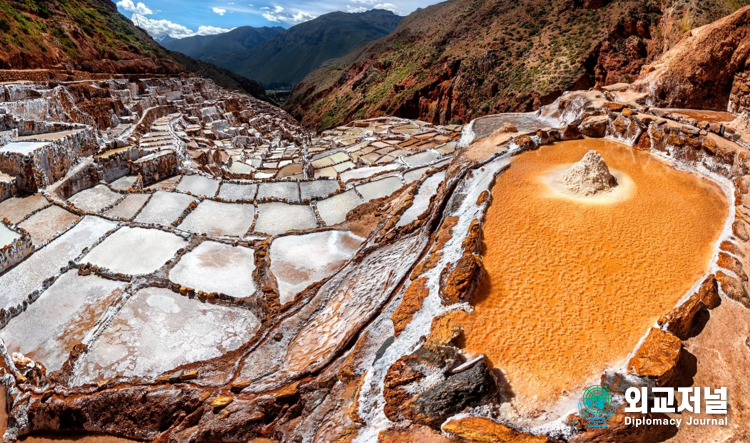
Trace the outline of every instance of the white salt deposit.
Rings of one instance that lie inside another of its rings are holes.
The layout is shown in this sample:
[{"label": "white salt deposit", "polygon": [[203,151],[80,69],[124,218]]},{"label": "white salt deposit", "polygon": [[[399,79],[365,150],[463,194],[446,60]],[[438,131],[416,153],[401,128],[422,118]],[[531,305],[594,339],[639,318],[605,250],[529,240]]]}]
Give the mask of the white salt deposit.
[{"label": "white salt deposit", "polygon": [[0,152],[6,152],[19,154],[24,155],[28,155],[37,150],[52,145],[48,142],[11,142],[0,148]]},{"label": "white salt deposit", "polygon": [[255,184],[243,184],[223,183],[220,188],[219,195],[222,199],[239,200],[254,200],[258,186]]},{"label": "white salt deposit", "polygon": [[403,161],[410,167],[414,167],[426,165],[434,162],[438,160],[441,156],[436,151],[432,150],[428,150],[420,153],[409,156],[403,157]]},{"label": "white salt deposit", "polygon": [[21,221],[33,212],[49,206],[50,204],[42,194],[36,194],[32,196],[24,198],[10,198],[0,203],[0,218],[8,218],[13,223],[18,223]]},{"label": "white salt deposit", "polygon": [[340,194],[317,202],[317,206],[318,212],[325,223],[329,226],[345,222],[347,213],[358,206],[364,203],[354,190],[350,190]]},{"label": "white salt deposit", "polygon": [[196,195],[201,195],[211,197],[215,196],[220,183],[218,180],[209,178],[199,175],[185,175],[175,189],[184,192],[190,192]]},{"label": "white salt deposit", "polygon": [[157,270],[173,257],[179,249],[188,245],[186,240],[173,234],[154,229],[122,227],[94,248],[82,261],[106,268],[112,272],[130,275],[142,275],[149,274]]},{"label": "white salt deposit", "polygon": [[168,226],[178,219],[187,208],[191,202],[197,201],[196,199],[188,195],[163,191],[157,191],[152,197],[137,217],[135,221],[143,223],[151,223]]},{"label": "white salt deposit", "polygon": [[104,185],[99,185],[79,192],[68,199],[68,201],[82,211],[98,213],[105,208],[113,205],[124,198],[124,195],[120,194],[114,192]]},{"label": "white salt deposit", "polygon": [[404,185],[398,177],[389,177],[387,178],[378,180],[368,183],[356,186],[357,191],[362,195],[366,202],[371,200],[376,199],[390,195]]},{"label": "white salt deposit", "polygon": [[62,276],[19,316],[13,319],[0,333],[10,352],[21,352],[26,356],[43,363],[49,372],[60,369],[69,356],[70,352],[75,344],[80,343],[106,310],[122,293],[127,283],[108,280],[93,275],[85,277],[79,276],[76,270],[71,270]]},{"label": "white salt deposit", "polygon": [[260,204],[258,208],[259,215],[253,231],[272,235],[281,234],[293,230],[298,230],[309,229],[317,227],[317,222],[313,212],[309,205],[296,205],[272,202],[268,203]]},{"label": "white salt deposit", "polygon": [[137,176],[125,176],[116,180],[109,185],[113,188],[120,190],[126,190],[131,188],[137,181]]},{"label": "white salt deposit", "polygon": [[127,220],[131,220],[146,203],[151,195],[145,194],[129,194],[126,198],[105,213],[107,215],[111,217],[121,218]]},{"label": "white salt deposit", "polygon": [[274,198],[279,198],[287,201],[291,203],[299,203],[300,199],[300,195],[298,186],[296,182],[272,182],[268,183],[261,183],[259,186],[257,198],[259,200]]},{"label": "white salt deposit", "polygon": [[422,178],[424,174],[430,167],[424,167],[422,168],[414,169],[403,174],[405,183],[411,183],[418,180]]},{"label": "white salt deposit", "polygon": [[184,297],[162,288],[148,288],[141,290],[130,299],[115,317],[111,325],[98,337],[78,364],[74,385],[104,380],[131,377],[152,380],[164,372],[186,364],[218,357],[227,352],[235,350],[248,341],[259,327],[259,321],[249,310],[238,308],[213,305]]},{"label": "white salt deposit", "polygon": [[215,292],[238,298],[250,297],[255,293],[256,287],[252,276],[255,270],[254,249],[233,246],[211,241],[205,241],[196,248],[183,256],[170,272],[170,280],[177,284],[210,293]]},{"label": "white salt deposit", "polygon": [[397,226],[406,226],[414,221],[427,210],[431,199],[436,193],[438,188],[445,178],[445,172],[441,171],[430,176],[421,184],[415,196],[412,204],[402,215],[398,222]]},{"label": "white salt deposit", "polygon": [[73,224],[79,220],[78,216],[65,210],[58,206],[50,206],[36,213],[18,225],[29,233],[35,246],[43,244],[51,240],[62,232],[68,229]]},{"label": "white salt deposit", "polygon": [[348,231],[329,231],[281,237],[274,240],[270,248],[271,270],[276,277],[278,283],[281,305],[294,301],[295,295],[313,283],[334,274],[344,263],[351,258],[365,239],[355,235]]},{"label": "white salt deposit", "polygon": [[60,272],[60,268],[66,266],[70,260],[74,260],[81,254],[83,249],[90,246],[108,231],[116,228],[116,223],[96,217],[87,216],[69,231],[55,240],[11,270],[0,276],[0,308],[7,308],[18,305],[33,291],[40,288],[45,280],[56,275]]},{"label": "white salt deposit", "polygon": [[255,212],[255,208],[253,204],[225,203],[207,200],[199,204],[197,208],[190,213],[180,225],[179,228],[194,233],[200,233],[215,236],[231,236],[240,237],[247,233],[253,222]]},{"label": "white salt deposit", "polygon": [[10,244],[20,238],[20,234],[10,229],[4,224],[0,223],[0,248]]},{"label": "white salt deposit", "polygon": [[341,173],[340,176],[342,181],[346,182],[368,178],[378,174],[390,171],[398,170],[401,166],[397,164],[389,164],[383,166],[365,167],[346,171]]},{"label": "white salt deposit", "polygon": [[300,185],[301,199],[305,201],[318,200],[316,199],[322,198],[337,192],[340,188],[337,180],[314,180],[313,181],[301,182]]}]

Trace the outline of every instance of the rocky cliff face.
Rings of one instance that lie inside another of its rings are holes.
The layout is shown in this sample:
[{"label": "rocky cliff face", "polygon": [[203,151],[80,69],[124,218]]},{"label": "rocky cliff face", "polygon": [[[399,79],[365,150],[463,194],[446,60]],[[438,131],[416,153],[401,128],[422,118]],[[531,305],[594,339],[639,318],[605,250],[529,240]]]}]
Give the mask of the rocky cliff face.
[{"label": "rocky cliff face", "polygon": [[633,86],[646,94],[645,102],[657,106],[726,110],[732,93],[738,109],[743,107],[745,91],[748,90],[745,72],[749,70],[748,61],[750,54],[750,7],[746,7],[727,17],[707,26],[693,30],[690,35],[656,62],[644,67],[644,75]]},{"label": "rocky cliff face", "polygon": [[610,84],[635,80],[642,67],[682,38],[692,27],[708,23],[748,3],[713,0],[696,7],[681,0],[664,2],[619,0],[606,1],[557,0],[550,2],[527,0],[513,2],[505,0],[446,1],[416,12],[404,19],[395,32],[355,54],[323,66],[306,77],[293,92],[285,108],[307,126],[321,129],[335,126],[347,120],[388,114],[440,123],[467,121],[482,115],[513,111],[528,111],[553,101],[563,90],[587,88],[599,83]]}]

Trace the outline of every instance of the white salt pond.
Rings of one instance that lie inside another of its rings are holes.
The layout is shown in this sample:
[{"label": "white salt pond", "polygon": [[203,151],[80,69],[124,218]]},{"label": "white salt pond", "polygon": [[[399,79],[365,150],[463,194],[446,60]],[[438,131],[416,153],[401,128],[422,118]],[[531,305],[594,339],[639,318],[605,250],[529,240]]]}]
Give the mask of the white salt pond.
[{"label": "white salt pond", "polygon": [[330,195],[339,191],[340,187],[336,180],[312,180],[314,181],[302,182],[300,184],[301,199],[304,201],[316,200]]},{"label": "white salt pond", "polygon": [[36,194],[32,196],[24,198],[11,198],[4,201],[0,202],[0,218],[8,218],[13,223],[18,223],[33,212],[49,206],[51,205],[42,194]]},{"label": "white salt pond", "polygon": [[105,312],[122,293],[127,283],[108,280],[92,275],[84,277],[78,275],[77,270],[71,270],[62,276],[19,316],[13,319],[0,333],[10,352],[20,352],[26,356],[43,363],[49,372],[60,369],[69,356],[70,352],[75,344],[83,342],[85,337]]},{"label": "white salt pond", "polygon": [[415,196],[412,204],[402,215],[397,224],[397,226],[406,226],[414,221],[427,210],[431,199],[436,193],[438,188],[445,178],[445,172],[441,171],[430,176],[421,184]]},{"label": "white salt pond", "polygon": [[137,180],[137,176],[124,176],[109,184],[112,188],[120,190],[127,190],[131,188],[136,184]]},{"label": "white salt pond", "polygon": [[241,200],[249,201],[254,199],[258,188],[258,184],[242,184],[228,183],[224,182],[219,191],[219,195],[222,199]]},{"label": "white salt pond", "polygon": [[73,224],[79,220],[78,216],[63,209],[57,206],[50,206],[36,213],[18,225],[29,233],[32,239],[32,243],[36,246],[43,244],[57,236],[61,232],[67,230]]},{"label": "white salt pond", "polygon": [[404,180],[407,183],[412,183],[422,178],[425,173],[430,167],[424,167],[422,168],[414,169],[403,174]]},{"label": "white salt pond", "polygon": [[245,235],[252,225],[256,208],[252,204],[230,203],[225,203],[208,200],[205,200],[196,207],[185,219],[179,226],[180,229],[195,233],[200,233],[215,236],[231,236],[240,237]]},{"label": "white salt pond", "polygon": [[37,252],[9,271],[0,276],[0,308],[8,308],[23,302],[30,293],[40,288],[45,280],[60,273],[60,269],[79,256],[84,248],[89,247],[106,233],[116,227],[116,223],[98,217],[86,216],[76,226]]},{"label": "white salt pond", "polygon": [[184,297],[162,288],[147,288],[139,291],[128,301],[115,317],[110,325],[94,342],[78,364],[73,384],[77,385],[109,379],[136,377],[140,379],[153,380],[161,374],[182,365],[214,358],[236,349],[250,340],[259,326],[259,321],[249,310],[215,305]]},{"label": "white salt pond", "polygon": [[280,296],[280,303],[283,305],[293,301],[295,296],[311,284],[334,274],[345,262],[351,258],[365,239],[355,235],[348,231],[331,230],[300,235],[291,235],[278,238],[273,241],[270,248],[271,270],[277,279]]},{"label": "white salt pond", "polygon": [[0,148],[0,152],[4,152],[13,153],[24,155],[28,155],[37,150],[52,145],[48,142],[32,142],[12,142],[7,144]]},{"label": "white salt pond", "polygon": [[151,195],[147,194],[129,194],[126,198],[105,213],[107,216],[119,218],[127,220],[131,220],[146,203]]},{"label": "white salt pond", "polygon": [[120,273],[128,275],[143,275],[152,273],[164,265],[168,261],[173,258],[177,251],[187,245],[187,241],[181,237],[155,229],[122,227],[94,248],[82,261],[106,268],[115,273]]},{"label": "white salt pond", "polygon": [[170,280],[180,285],[210,293],[215,292],[238,298],[244,298],[252,296],[255,292],[256,288],[253,278],[253,272],[255,271],[254,250],[249,248],[228,245],[211,241],[205,241],[194,249],[183,256],[170,272]]},{"label": "white salt pond", "polygon": [[340,174],[342,181],[347,182],[354,180],[366,179],[378,174],[400,169],[402,166],[395,164],[390,164],[382,166],[365,167],[346,171]]},{"label": "white salt pond", "polygon": [[157,191],[152,197],[137,217],[135,221],[143,223],[152,223],[164,226],[169,226],[180,217],[187,208],[191,202],[197,201],[194,197],[184,194],[161,191]]},{"label": "white salt pond", "polygon": [[314,228],[318,226],[314,213],[309,205],[295,205],[283,203],[272,202],[268,203],[259,204],[258,208],[259,214],[253,231],[272,235],[281,234],[293,230],[301,230]]},{"label": "white salt pond", "polygon": [[368,183],[356,186],[357,191],[360,193],[366,202],[393,194],[397,190],[404,186],[400,179],[396,177],[389,177]]},{"label": "white salt pond", "polygon": [[220,181],[199,175],[185,175],[176,188],[178,191],[187,192],[197,195],[201,195],[211,197],[215,196],[220,184]]},{"label": "white salt pond", "polygon": [[261,183],[258,190],[257,199],[260,200],[274,198],[279,198],[292,203],[299,203],[300,199],[300,194],[297,182],[272,182],[268,183]]},{"label": "white salt pond", "polygon": [[440,154],[432,150],[428,150],[420,153],[409,156],[403,157],[403,161],[410,167],[416,167],[426,165],[435,162],[441,158]]},{"label": "white salt pond", "polygon": [[78,192],[67,200],[79,209],[84,211],[97,213],[106,208],[113,205],[124,198],[124,195],[114,192],[104,185],[98,185],[91,188]]},{"label": "white salt pond", "polygon": [[1,248],[12,243],[22,236],[20,234],[10,229],[4,224],[0,223],[0,248]]},{"label": "white salt pond", "polygon": [[347,213],[358,206],[364,203],[354,190],[350,190],[329,198],[317,202],[318,213],[326,224],[330,226],[341,223],[345,221]]}]

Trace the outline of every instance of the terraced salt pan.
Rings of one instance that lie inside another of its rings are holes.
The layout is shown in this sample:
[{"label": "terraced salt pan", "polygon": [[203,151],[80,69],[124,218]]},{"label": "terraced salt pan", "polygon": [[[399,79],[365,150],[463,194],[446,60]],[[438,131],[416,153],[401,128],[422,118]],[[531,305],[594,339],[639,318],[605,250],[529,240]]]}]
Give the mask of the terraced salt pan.
[{"label": "terraced salt pan", "polygon": [[197,195],[201,195],[211,197],[215,196],[219,187],[220,181],[199,175],[185,175],[179,183],[176,188],[178,191],[187,192]]},{"label": "terraced salt pan", "polygon": [[152,197],[137,217],[135,221],[143,223],[152,223],[164,226],[169,226],[180,217],[187,208],[191,202],[198,202],[195,198],[185,194],[167,192],[165,191],[157,191]]},{"label": "terraced salt pan", "polygon": [[365,179],[381,173],[397,170],[401,168],[401,166],[397,164],[390,164],[382,166],[366,167],[346,171],[341,173],[340,176],[342,181],[347,182],[355,180]]},{"label": "terraced salt pan", "polygon": [[255,207],[251,204],[227,203],[205,200],[196,207],[185,219],[179,226],[180,229],[195,233],[200,233],[215,236],[231,236],[240,237],[247,233],[253,222],[255,211]]},{"label": "terraced salt pan", "polygon": [[271,183],[261,183],[258,190],[257,199],[260,200],[272,198],[280,198],[292,203],[300,203],[300,194],[298,186],[296,182],[273,182]]},{"label": "terraced salt pan", "polygon": [[68,199],[68,201],[81,210],[88,212],[98,213],[105,208],[113,205],[125,197],[121,194],[115,193],[107,187],[103,185],[98,185],[79,192]]},{"label": "terraced salt pan", "polygon": [[170,272],[170,280],[183,286],[210,293],[216,292],[237,298],[244,298],[252,296],[255,292],[256,288],[252,273],[255,271],[254,250],[249,248],[233,246],[211,241],[205,241],[197,247],[183,256]]},{"label": "terraced salt pan", "polygon": [[445,172],[442,171],[431,175],[421,184],[415,196],[412,204],[402,215],[397,224],[397,226],[405,226],[413,222],[428,209],[430,200],[437,192],[437,190],[445,178]]},{"label": "terraced salt pan", "polygon": [[131,220],[146,203],[151,195],[149,194],[129,194],[126,198],[105,213],[107,216],[125,219],[126,220]]},{"label": "terraced salt pan", "polygon": [[409,156],[403,157],[403,161],[410,167],[416,167],[426,165],[434,162],[440,159],[440,154],[432,150],[428,150],[420,153]]},{"label": "terraced salt pan", "polygon": [[272,202],[258,205],[258,217],[253,231],[273,235],[281,234],[293,230],[298,230],[309,229],[317,227],[317,221],[311,208],[309,205],[295,205],[283,203]]},{"label": "terraced salt pan", "polygon": [[120,273],[128,275],[143,275],[152,273],[161,267],[174,256],[179,249],[187,246],[187,241],[181,237],[155,229],[133,228],[125,226],[119,229],[94,248],[82,261],[106,268],[115,273]]},{"label": "terraced salt pan", "polygon": [[28,155],[39,149],[52,145],[48,142],[12,142],[7,144],[0,148],[0,152],[6,152],[19,154],[24,155]]},{"label": "terraced salt pan", "polygon": [[[483,262],[488,274],[477,296],[475,310],[459,321],[464,327],[465,348],[471,355],[486,354],[492,364],[504,371],[515,395],[514,408],[522,413],[533,411],[556,400],[564,391],[573,392],[597,378],[605,368],[619,366],[658,317],[668,312],[708,270],[714,246],[728,214],[727,200],[719,187],[697,176],[673,168],[650,155],[613,142],[590,139],[547,146],[515,157],[510,168],[498,177],[483,232],[486,249]],[[562,166],[577,162],[591,148],[600,153],[610,168],[630,176],[636,192],[627,200],[615,200],[612,204],[590,203],[558,196],[547,184],[548,176]]]},{"label": "terraced salt pan", "polygon": [[328,227],[345,221],[347,213],[358,206],[365,203],[353,189],[327,199],[318,201],[317,204],[318,213]]},{"label": "terraced salt pan", "polygon": [[214,358],[236,349],[248,341],[259,327],[259,321],[249,310],[215,305],[184,297],[162,288],[148,288],[141,290],[128,301],[115,317],[110,325],[94,342],[78,364],[73,384],[77,385],[109,379],[135,377],[151,381],[164,372],[182,365]]},{"label": "terraced salt pan", "polygon": [[424,174],[430,167],[422,167],[424,168],[414,169],[403,174],[404,180],[407,184],[418,180],[422,178]]},{"label": "terraced salt pan", "polygon": [[73,228],[28,258],[11,270],[0,276],[0,308],[7,308],[18,305],[33,291],[40,288],[45,280],[58,274],[61,267],[67,266],[68,262],[75,259],[82,254],[83,249],[89,247],[108,232],[116,227],[116,223],[98,217],[86,216]]},{"label": "terraced salt pan", "polygon": [[390,195],[400,188],[404,185],[398,177],[389,177],[387,178],[378,180],[368,183],[356,186],[357,190],[366,202]]},{"label": "terraced salt pan", "polygon": [[36,246],[43,244],[52,239],[61,232],[66,230],[73,224],[79,220],[78,216],[63,209],[57,206],[51,206],[36,213],[18,225],[20,227],[28,231],[32,239],[32,243]]},{"label": "terraced salt pan", "polygon": [[281,305],[294,301],[294,296],[311,284],[334,274],[345,262],[351,258],[365,239],[355,235],[348,231],[332,231],[318,232],[308,234],[287,236],[278,238],[273,241],[270,248],[271,270],[277,279]]},{"label": "terraced salt pan", "polygon": [[48,372],[58,370],[68,358],[73,346],[84,341],[84,337],[89,333],[104,313],[123,293],[126,283],[107,280],[93,275],[84,277],[78,275],[77,270],[71,270],[63,275],[20,315],[15,318],[0,332],[0,336],[4,341],[10,352],[21,352],[26,356],[44,364]]},{"label": "terraced salt pan", "polygon": [[4,224],[0,223],[0,248],[10,244],[16,240],[21,237],[18,233],[10,229]]},{"label": "terraced salt pan", "polygon": [[50,206],[50,204],[42,194],[36,194],[32,196],[24,198],[11,198],[4,201],[0,202],[0,219],[4,218],[8,218],[11,223],[18,223],[34,211]]},{"label": "terraced salt pan", "polygon": [[124,176],[109,184],[112,188],[120,190],[127,190],[133,187],[137,181],[137,176]]},{"label": "terraced salt pan", "polygon": [[220,188],[219,195],[222,199],[239,200],[254,200],[258,186],[255,184],[243,184],[223,183]]},{"label": "terraced salt pan", "polygon": [[307,201],[316,200],[320,198],[326,197],[336,192],[340,189],[338,181],[334,180],[314,180],[307,182],[300,182],[299,187],[300,185],[301,200]]}]

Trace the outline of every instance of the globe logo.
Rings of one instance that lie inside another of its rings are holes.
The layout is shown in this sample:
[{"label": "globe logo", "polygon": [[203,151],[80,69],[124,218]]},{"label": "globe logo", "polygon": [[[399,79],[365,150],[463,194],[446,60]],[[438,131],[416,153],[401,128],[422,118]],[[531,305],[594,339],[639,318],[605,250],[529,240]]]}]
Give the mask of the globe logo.
[{"label": "globe logo", "polygon": [[581,402],[579,402],[579,412],[588,422],[590,427],[606,427],[608,418],[615,412],[612,393],[605,387],[601,385],[592,385],[584,391]]}]

